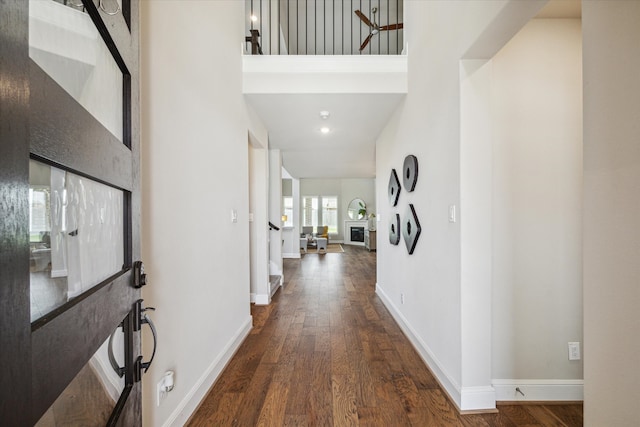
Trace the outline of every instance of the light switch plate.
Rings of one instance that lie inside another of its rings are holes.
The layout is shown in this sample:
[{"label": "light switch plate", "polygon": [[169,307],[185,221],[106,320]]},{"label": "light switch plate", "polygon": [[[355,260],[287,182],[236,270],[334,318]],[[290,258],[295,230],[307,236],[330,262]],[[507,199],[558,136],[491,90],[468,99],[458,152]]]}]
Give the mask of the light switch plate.
[{"label": "light switch plate", "polygon": [[580,360],[581,358],[580,346],[580,342],[569,342],[568,345],[568,352],[569,360]]},{"label": "light switch plate", "polygon": [[451,223],[455,223],[456,221],[456,205],[450,205],[449,208],[449,222]]}]

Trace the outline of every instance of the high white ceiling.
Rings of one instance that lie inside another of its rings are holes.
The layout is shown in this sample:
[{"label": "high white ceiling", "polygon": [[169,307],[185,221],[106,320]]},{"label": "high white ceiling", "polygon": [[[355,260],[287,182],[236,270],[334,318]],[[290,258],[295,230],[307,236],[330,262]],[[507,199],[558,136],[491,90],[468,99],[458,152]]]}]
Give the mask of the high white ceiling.
[{"label": "high white ceiling", "polygon": [[[249,102],[263,121],[269,132],[269,149],[280,149],[283,157],[283,165],[294,178],[375,178],[375,141],[404,96],[400,94],[251,94],[246,96]],[[326,121],[319,116],[322,110],[330,111],[330,116]],[[331,132],[323,135],[319,129],[324,126],[330,127]]]}]

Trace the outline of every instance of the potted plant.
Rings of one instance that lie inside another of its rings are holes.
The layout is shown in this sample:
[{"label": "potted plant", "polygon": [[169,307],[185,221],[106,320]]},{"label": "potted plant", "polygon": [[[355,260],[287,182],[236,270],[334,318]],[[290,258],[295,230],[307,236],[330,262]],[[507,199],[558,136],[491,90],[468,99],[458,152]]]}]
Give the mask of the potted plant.
[{"label": "potted plant", "polygon": [[361,218],[365,218],[366,216],[366,208],[362,201],[360,201],[359,204],[360,207],[358,211],[358,216]]}]

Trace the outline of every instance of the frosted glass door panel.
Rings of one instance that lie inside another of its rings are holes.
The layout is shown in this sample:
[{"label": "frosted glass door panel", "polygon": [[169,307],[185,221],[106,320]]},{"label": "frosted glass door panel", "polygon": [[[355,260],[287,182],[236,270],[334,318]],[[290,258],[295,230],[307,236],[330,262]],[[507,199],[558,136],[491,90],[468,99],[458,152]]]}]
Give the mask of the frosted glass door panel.
[{"label": "frosted glass door panel", "polygon": [[123,141],[123,75],[113,57],[88,14],[84,12],[82,6],[74,7],[73,4],[82,4],[80,0],[67,1],[67,5],[53,0],[29,0],[29,57],[119,140]]},{"label": "frosted glass door panel", "polygon": [[115,274],[122,270],[124,262],[124,196],[122,191],[91,180],[39,162],[30,160],[30,270],[31,292],[31,320],[36,320]]}]

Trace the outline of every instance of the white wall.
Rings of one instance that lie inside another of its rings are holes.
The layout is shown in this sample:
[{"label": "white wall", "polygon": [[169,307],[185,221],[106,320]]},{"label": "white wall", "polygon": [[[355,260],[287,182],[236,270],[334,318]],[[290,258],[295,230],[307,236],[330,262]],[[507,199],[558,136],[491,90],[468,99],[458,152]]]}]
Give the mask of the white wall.
[{"label": "white wall", "polygon": [[[485,366],[481,385],[474,373],[463,367],[474,357],[473,347],[462,347],[462,319],[469,308],[461,309],[469,289],[461,287],[461,235],[460,222],[464,220],[465,211],[460,212],[460,221],[451,224],[448,220],[449,205],[460,205],[461,192],[460,143],[461,139],[460,62],[481,36],[490,37],[497,50],[543,5],[538,2],[493,2],[405,1],[406,39],[409,45],[409,92],[405,101],[378,140],[376,156],[378,210],[381,214],[379,230],[386,229],[391,214],[399,213],[404,216],[407,204],[413,202],[422,227],[422,234],[413,255],[409,256],[403,244],[392,246],[382,234],[378,241],[377,291],[385,303],[458,406],[464,409],[488,408],[492,406],[494,397]],[[387,198],[387,183],[392,168],[400,169],[407,154],[418,156],[419,176],[415,191],[411,193],[401,192],[398,208],[390,208]],[[478,329],[490,340],[491,322],[487,318],[478,320]],[[510,25],[501,26],[506,19]],[[401,293],[405,302],[401,305]]]},{"label": "white wall", "polygon": [[[141,24],[143,255],[150,284],[143,289],[144,304],[158,308],[152,316],[158,330],[159,345],[155,360],[143,381],[143,421],[148,426],[184,424],[251,326],[249,303],[249,233],[248,130],[257,135],[262,134],[257,123],[251,123],[242,94],[241,41],[244,36],[243,1],[175,1],[141,1]],[[159,408],[155,401],[155,388],[163,373],[170,369],[175,371],[175,387]],[[231,210],[237,210],[238,223],[231,222]],[[145,336],[145,355],[150,353],[150,343]]]},{"label": "white wall", "polygon": [[[344,240],[344,221],[349,219],[347,212],[348,205],[354,198],[359,198],[365,201],[367,209],[367,213],[376,213],[375,179],[357,178],[346,178],[342,179],[300,179],[300,202],[299,209],[302,209],[302,198],[305,196],[338,196],[338,236],[330,236],[330,240],[339,241]],[[302,221],[302,214],[300,214],[299,221]]]},{"label": "white wall", "polygon": [[[461,101],[461,134],[460,153],[461,173],[460,206],[451,206],[449,222],[460,221],[461,239],[461,353],[475,356],[462,358],[462,372],[466,373],[467,387],[479,387],[486,400],[482,405],[491,408],[495,399],[493,390],[488,386],[491,382],[491,322],[492,270],[491,266],[492,250],[491,204],[492,196],[492,172],[491,83],[492,69],[490,60],[463,60],[460,67]],[[460,218],[461,211],[465,215]]]},{"label": "white wall", "polygon": [[[282,158],[280,150],[269,150],[268,156],[269,160],[269,217],[268,221],[277,226],[279,230],[274,229],[269,231],[269,254],[270,268],[269,275],[280,275],[282,284],[283,264],[282,249],[283,245],[282,236],[281,217],[283,213],[282,206]],[[271,288],[270,296],[276,290]],[[269,301],[263,303],[271,302]]]},{"label": "white wall", "polygon": [[249,204],[249,211],[253,218],[250,222],[250,251],[251,255],[250,266],[251,270],[250,281],[251,302],[256,302],[266,304],[269,300],[269,230],[265,225],[268,221],[268,202],[269,198],[268,177],[268,150],[265,146],[261,146],[259,140],[250,134],[249,158],[250,193]]},{"label": "white wall", "polygon": [[[493,355],[492,374],[494,379],[517,379],[582,380],[582,361],[568,361],[568,341],[583,342],[582,325],[582,94],[581,29],[579,19],[533,19],[492,59],[493,203],[492,210],[493,270]],[[525,399],[516,393],[513,385],[506,396],[498,396],[499,400]],[[565,396],[561,400],[582,399],[581,393],[576,396]],[[526,386],[519,385],[524,393],[531,395]]]},{"label": "white wall", "polygon": [[640,81],[637,76],[640,65],[640,25],[640,1],[599,1],[589,0],[582,3],[584,99],[584,250],[585,406],[585,426],[615,425],[622,426],[638,425],[637,407],[640,400],[640,342],[637,335],[640,330],[640,176],[640,99]]}]

